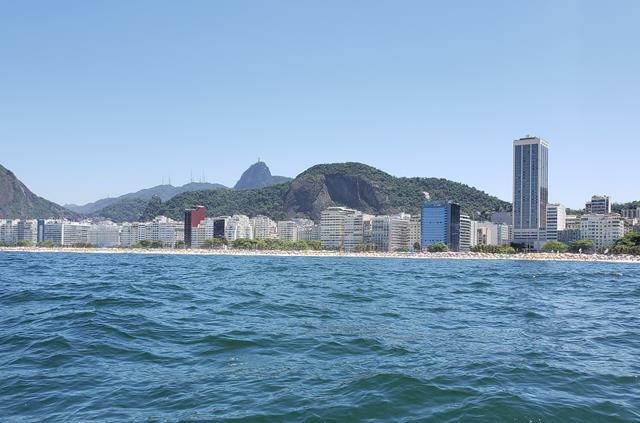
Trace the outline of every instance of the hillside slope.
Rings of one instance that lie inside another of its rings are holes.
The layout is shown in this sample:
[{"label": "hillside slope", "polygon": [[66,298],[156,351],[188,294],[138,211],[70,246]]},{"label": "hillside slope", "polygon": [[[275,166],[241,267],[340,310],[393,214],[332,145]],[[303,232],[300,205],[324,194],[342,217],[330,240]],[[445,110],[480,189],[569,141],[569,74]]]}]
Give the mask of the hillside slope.
[{"label": "hillside slope", "polygon": [[75,218],[77,215],[61,206],[38,196],[31,192],[12,172],[0,165],[0,218],[6,218],[10,219],[19,218]]},{"label": "hillside slope", "polygon": [[180,220],[184,209],[198,205],[206,206],[208,216],[225,215],[236,213],[250,215],[263,214],[275,219],[302,216],[318,219],[322,210],[329,206],[340,205],[357,209],[370,214],[385,214],[403,211],[416,214],[424,200],[423,192],[429,192],[434,199],[443,199],[455,201],[461,205],[464,212],[473,216],[487,216],[491,211],[510,210],[510,204],[475,188],[460,183],[438,178],[398,178],[370,166],[359,163],[339,163],[318,165],[308,169],[290,182],[260,189],[244,190],[221,190],[199,191],[181,194],[162,204],[156,204],[145,211],[142,219],[150,219],[159,214],[163,214]]}]

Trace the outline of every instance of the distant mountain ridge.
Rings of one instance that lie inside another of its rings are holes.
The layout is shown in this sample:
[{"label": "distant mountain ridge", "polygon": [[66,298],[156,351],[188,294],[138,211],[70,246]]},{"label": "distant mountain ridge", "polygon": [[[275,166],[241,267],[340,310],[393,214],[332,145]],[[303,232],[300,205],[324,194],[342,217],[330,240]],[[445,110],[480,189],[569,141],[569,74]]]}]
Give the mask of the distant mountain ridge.
[{"label": "distant mountain ridge", "polygon": [[11,171],[0,165],[0,218],[14,219],[19,218],[76,218],[77,214],[57,204],[38,196],[29,190]]},{"label": "distant mountain ridge", "polygon": [[[107,207],[116,205],[122,201],[130,199],[149,200],[155,196],[159,197],[162,201],[166,201],[179,194],[185,192],[213,189],[228,188],[222,184],[201,182],[192,182],[181,186],[175,186],[167,184],[160,185],[115,197],[104,198],[84,205],[66,204],[64,207],[76,213],[88,215],[93,214]],[[131,202],[122,203],[130,206]]]},{"label": "distant mountain ridge", "polygon": [[283,183],[289,182],[292,178],[281,176],[276,176],[272,175],[268,166],[263,161],[258,161],[249,167],[241,176],[237,183],[235,184],[234,189],[239,190],[262,188]]},{"label": "distant mountain ridge", "polygon": [[[84,205],[68,204],[63,206],[76,213],[89,217],[100,217],[109,219],[117,222],[127,220],[138,220],[146,207],[146,202],[157,196],[162,202],[167,201],[179,194],[187,192],[217,189],[230,189],[220,183],[192,182],[181,186],[176,186],[164,184],[115,197],[104,198]],[[266,163],[259,161],[245,170],[233,189],[247,189],[260,188],[288,182],[292,178],[271,175],[270,171]]]},{"label": "distant mountain ridge", "polygon": [[322,210],[329,206],[338,205],[349,207],[371,214],[388,214],[402,211],[417,214],[424,199],[423,192],[429,192],[434,199],[452,200],[460,204],[464,212],[474,217],[488,217],[490,212],[510,210],[511,204],[467,185],[439,178],[398,178],[363,163],[333,163],[313,166],[289,182],[257,189],[196,191],[180,194],[168,201],[148,208],[143,215],[143,219],[151,219],[157,215],[163,215],[181,220],[184,209],[199,205],[206,206],[208,216],[239,214],[254,216],[260,214],[276,219],[295,217],[307,217],[317,220]]}]

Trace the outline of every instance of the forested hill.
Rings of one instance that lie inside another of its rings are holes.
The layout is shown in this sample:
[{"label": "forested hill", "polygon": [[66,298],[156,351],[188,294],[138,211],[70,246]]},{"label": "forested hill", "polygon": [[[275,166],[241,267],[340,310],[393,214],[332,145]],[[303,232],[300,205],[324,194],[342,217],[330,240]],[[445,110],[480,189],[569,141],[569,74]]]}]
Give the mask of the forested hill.
[{"label": "forested hill", "polygon": [[206,206],[208,216],[239,214],[253,216],[261,214],[277,219],[298,216],[303,216],[318,219],[322,210],[335,204],[357,209],[370,214],[388,214],[402,211],[416,214],[424,200],[424,192],[429,192],[433,199],[451,200],[460,204],[464,213],[477,217],[481,215],[487,217],[490,212],[510,210],[510,204],[473,187],[441,178],[403,178],[395,177],[373,167],[359,163],[339,163],[313,166],[289,182],[259,189],[241,190],[210,190],[190,192],[177,195],[167,202],[150,204],[142,218],[149,219],[161,214],[177,219],[182,219],[184,209],[199,205]]},{"label": "forested hill", "polygon": [[36,195],[27,188],[12,172],[0,165],[0,219],[29,218],[76,218],[77,214],[64,208],[61,206]]}]

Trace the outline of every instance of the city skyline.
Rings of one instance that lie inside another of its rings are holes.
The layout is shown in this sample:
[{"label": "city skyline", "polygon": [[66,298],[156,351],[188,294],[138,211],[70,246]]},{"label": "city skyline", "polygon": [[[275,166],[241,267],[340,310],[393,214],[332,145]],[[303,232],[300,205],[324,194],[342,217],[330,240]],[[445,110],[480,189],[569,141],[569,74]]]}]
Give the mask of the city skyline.
[{"label": "city skyline", "polygon": [[409,2],[400,7],[392,3],[255,4],[243,8],[234,3],[194,2],[187,6],[144,1],[113,7],[70,1],[65,8],[45,3],[33,8],[21,3],[7,3],[0,18],[0,98],[2,165],[12,170],[37,194],[55,202],[80,204],[153,186],[169,179],[178,186],[205,174],[207,181],[232,185],[245,167],[260,156],[276,174],[293,177],[314,164],[353,161],[369,164],[397,176],[441,177],[474,186],[508,202],[511,197],[509,143],[528,134],[548,140],[555,150],[549,166],[550,201],[577,208],[594,193],[608,194],[619,203],[638,199],[637,183],[627,175],[640,153],[638,111],[640,62],[635,21],[640,11],[638,2],[624,2],[625,8],[593,2],[491,2],[458,4]]}]

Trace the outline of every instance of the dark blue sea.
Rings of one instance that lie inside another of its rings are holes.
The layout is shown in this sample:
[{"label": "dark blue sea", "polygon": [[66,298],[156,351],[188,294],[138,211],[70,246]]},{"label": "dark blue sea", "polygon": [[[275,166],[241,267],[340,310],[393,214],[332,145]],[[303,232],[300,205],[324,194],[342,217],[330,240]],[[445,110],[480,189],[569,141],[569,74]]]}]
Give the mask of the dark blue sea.
[{"label": "dark blue sea", "polygon": [[524,261],[467,261],[348,258],[195,256],[116,254],[1,253],[0,258],[0,422],[132,421],[157,422],[196,421],[301,422],[640,422],[640,264],[619,264]]}]

